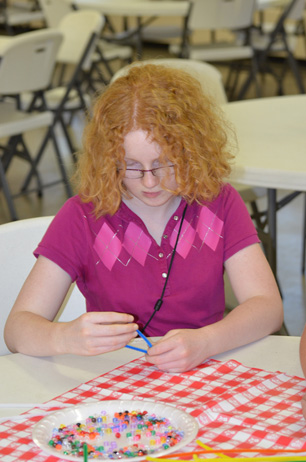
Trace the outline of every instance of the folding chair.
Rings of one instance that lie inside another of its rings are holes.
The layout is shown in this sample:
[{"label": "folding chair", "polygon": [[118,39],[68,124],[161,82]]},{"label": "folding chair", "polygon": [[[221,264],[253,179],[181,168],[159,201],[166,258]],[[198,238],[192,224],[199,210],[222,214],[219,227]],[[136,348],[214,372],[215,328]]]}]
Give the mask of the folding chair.
[{"label": "folding chair", "polygon": [[153,59],[133,62],[131,65],[119,69],[112,78],[111,83],[122,76],[126,75],[131,67],[144,65],[145,64],[151,64],[160,65],[176,69],[181,69],[187,72],[200,81],[203,91],[208,94],[219,104],[224,104],[227,102],[227,98],[222,80],[222,75],[217,68],[210,64],[199,61],[188,59],[179,59],[171,58],[165,59]]},{"label": "folding chair", "polygon": [[[69,125],[73,114],[80,111],[87,112],[91,102],[91,97],[83,91],[84,75],[91,67],[93,52],[103,25],[103,19],[99,12],[91,10],[84,10],[80,11],[73,11],[63,17],[57,29],[58,32],[63,36],[63,40],[57,55],[56,60],[57,65],[70,66],[73,68],[73,72],[68,77],[67,82],[61,81],[58,86],[53,87],[44,92],[39,95],[24,94],[22,97],[22,103],[23,107],[27,107],[28,111],[39,110],[48,110],[54,112],[54,117],[53,126],[59,124],[62,129],[69,148],[74,158],[77,150],[73,143],[69,133]],[[34,169],[31,169],[24,183],[24,188],[27,188],[31,179],[35,173]],[[35,159],[36,164],[40,162],[41,152]]]},{"label": "folding chair", "polygon": [[39,28],[44,22],[44,15],[40,8],[37,8],[37,5],[34,4],[29,7],[24,1],[24,5],[18,4],[9,0],[0,0],[0,24],[2,24],[9,35],[14,35],[16,28],[25,28],[28,32],[34,24],[40,24]]},{"label": "folding chair", "polygon": [[[28,113],[21,110],[19,103],[20,94],[25,91],[31,92],[35,95],[41,95],[50,84],[55,64],[55,59],[62,40],[62,33],[52,30],[43,30],[25,33],[8,39],[1,49],[0,74],[0,93],[2,97],[0,104],[0,137],[9,139],[1,148],[3,153],[0,157],[0,182],[8,205],[12,220],[17,220],[17,215],[6,176],[6,172],[15,157],[22,158],[30,164],[31,170],[37,179],[37,187],[33,189],[41,194],[43,189],[60,181],[64,183],[68,196],[72,194],[64,164],[53,129],[54,121],[54,116],[52,112],[48,111]],[[36,157],[41,158],[50,139],[53,144],[61,175],[60,179],[54,183],[42,184],[38,173]],[[48,128],[36,155],[31,154],[23,138],[24,133],[41,128]],[[31,192],[26,186],[22,187],[21,193],[14,196]],[[4,98],[8,95],[15,96],[16,100]]]},{"label": "folding chair", "polygon": [[[255,81],[257,94],[259,94],[259,90],[256,83],[257,67],[256,62],[251,44],[249,42],[249,32],[253,23],[253,14],[256,0],[191,0],[191,9],[183,35],[182,45],[172,44],[169,48],[169,52],[181,57],[195,60],[199,60],[212,63],[216,62],[229,63],[231,67],[239,65],[239,67],[246,61],[251,61],[251,69],[249,73],[249,81]],[[198,31],[211,33],[212,40],[208,43],[192,43],[192,35]],[[232,36],[232,40],[216,40],[216,31],[221,30],[225,30]],[[232,73],[230,71],[225,86],[227,91],[236,86],[236,82],[231,83],[231,77]],[[238,99],[242,98],[245,95],[239,92]]]},{"label": "folding chair", "polygon": [[[91,74],[93,74],[96,70],[99,80],[106,84],[108,83],[113,74],[113,71],[111,67],[111,63],[116,60],[119,60],[123,63],[127,63],[132,61],[133,53],[133,49],[129,46],[112,43],[101,38],[97,42],[97,49],[93,56]],[[48,27],[57,28],[64,16],[70,13],[75,8],[68,1],[60,0],[39,0],[40,7],[44,13],[46,22]],[[107,76],[102,73],[100,68],[101,63],[107,72]],[[103,18],[103,27],[106,20],[107,19]]]},{"label": "folding chair", "polygon": [[[5,344],[3,336],[3,330],[8,316],[16,298],[24,282],[31,270],[36,260],[33,254],[33,252],[42,238],[54,216],[45,216],[26,219],[0,225],[0,260],[3,264],[0,267],[1,293],[0,330],[0,355],[11,354]],[[86,312],[85,298],[74,284],[73,284],[55,320],[63,322],[71,321]]]},{"label": "folding chair", "polygon": [[[294,56],[294,52],[296,41],[296,35],[287,33],[286,24],[288,20],[300,23],[303,19],[305,4],[305,0],[291,0],[283,9],[279,17],[274,26],[273,30],[266,32],[264,27],[254,28],[251,35],[251,41],[257,63],[258,68],[261,73],[267,72],[274,76],[278,84],[278,94],[283,94],[282,82],[285,74],[286,68],[284,67],[283,72],[278,75],[269,63],[270,57],[281,54],[285,56],[290,67],[300,93],[305,93],[305,88],[297,62]],[[245,91],[250,83],[250,78],[246,83]]]}]

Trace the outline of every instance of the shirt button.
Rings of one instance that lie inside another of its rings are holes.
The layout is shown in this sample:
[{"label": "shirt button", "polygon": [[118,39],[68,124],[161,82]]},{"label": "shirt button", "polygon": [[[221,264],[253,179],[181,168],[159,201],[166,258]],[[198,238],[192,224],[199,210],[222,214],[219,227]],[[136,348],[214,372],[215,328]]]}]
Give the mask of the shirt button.
[{"label": "shirt button", "polygon": [[164,254],[161,252],[157,255],[161,258],[163,258]]},{"label": "shirt button", "polygon": [[164,279],[167,278],[167,273],[162,273],[162,276]]},{"label": "shirt button", "polygon": [[180,220],[178,219],[180,218],[176,215],[172,218],[176,221]]},{"label": "shirt button", "polygon": [[167,239],[168,237],[167,233],[166,235],[165,233],[163,236],[164,239]]}]

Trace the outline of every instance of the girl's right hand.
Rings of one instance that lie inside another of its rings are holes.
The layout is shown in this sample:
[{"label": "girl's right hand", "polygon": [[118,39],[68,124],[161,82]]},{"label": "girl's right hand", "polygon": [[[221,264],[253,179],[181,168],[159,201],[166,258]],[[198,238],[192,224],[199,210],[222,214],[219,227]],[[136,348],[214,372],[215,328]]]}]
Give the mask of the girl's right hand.
[{"label": "girl's right hand", "polygon": [[57,343],[59,347],[59,353],[67,353],[87,356],[100,354],[112,351],[125,347],[128,342],[137,336],[138,325],[133,322],[134,319],[132,315],[114,312],[89,312],[82,315],[78,318],[68,323],[62,323],[59,327]]}]

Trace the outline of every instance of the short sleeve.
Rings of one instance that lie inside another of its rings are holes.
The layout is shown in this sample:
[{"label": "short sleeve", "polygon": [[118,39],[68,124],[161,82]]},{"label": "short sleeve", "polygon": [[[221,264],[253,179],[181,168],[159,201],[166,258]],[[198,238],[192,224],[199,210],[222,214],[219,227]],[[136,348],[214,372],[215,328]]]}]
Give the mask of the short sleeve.
[{"label": "short sleeve", "polygon": [[82,268],[86,259],[87,245],[84,245],[86,240],[86,235],[84,214],[78,198],[74,197],[66,202],[54,218],[38,246],[33,253],[37,257],[41,255],[51,260],[69,274],[73,281],[81,277],[83,272]]},{"label": "short sleeve", "polygon": [[240,250],[248,246],[256,243],[260,243],[257,232],[252,220],[249,212],[243,200],[238,192],[231,186],[227,185],[226,189],[225,208],[225,236],[224,261],[225,261]]}]

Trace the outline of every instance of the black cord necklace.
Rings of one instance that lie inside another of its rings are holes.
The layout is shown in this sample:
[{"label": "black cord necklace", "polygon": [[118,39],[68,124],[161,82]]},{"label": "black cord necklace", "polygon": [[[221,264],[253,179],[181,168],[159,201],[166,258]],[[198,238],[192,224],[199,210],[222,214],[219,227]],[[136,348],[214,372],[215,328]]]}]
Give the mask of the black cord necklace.
[{"label": "black cord necklace", "polygon": [[176,250],[181,232],[183,222],[186,212],[188,205],[189,204],[186,204],[182,214],[181,222],[179,228],[176,240],[171,258],[169,266],[167,275],[162,292],[160,297],[157,301],[154,307],[154,309],[149,319],[141,330],[143,333],[152,320],[155,315],[160,309],[163,303],[163,299],[164,295],[167,285],[171,270],[175,254],[176,254]]}]

